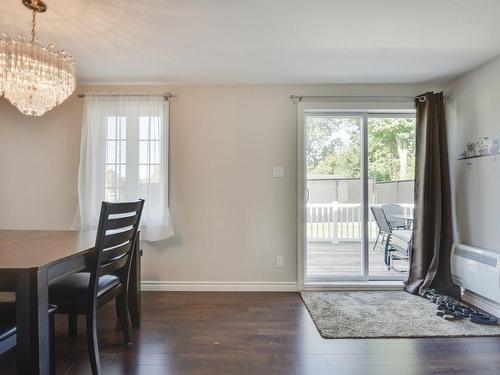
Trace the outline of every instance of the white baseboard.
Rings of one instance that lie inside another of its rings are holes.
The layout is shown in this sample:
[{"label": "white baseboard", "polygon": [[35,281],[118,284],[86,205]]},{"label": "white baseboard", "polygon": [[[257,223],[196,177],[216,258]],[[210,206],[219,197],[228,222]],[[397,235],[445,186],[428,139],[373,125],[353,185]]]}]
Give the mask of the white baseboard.
[{"label": "white baseboard", "polygon": [[467,290],[464,290],[462,298],[466,302],[487,312],[497,317],[500,317],[500,304]]},{"label": "white baseboard", "polygon": [[194,282],[188,281],[141,281],[141,291],[206,291],[227,292],[231,291],[238,292],[298,292],[298,284],[295,282],[240,282],[198,281]]}]

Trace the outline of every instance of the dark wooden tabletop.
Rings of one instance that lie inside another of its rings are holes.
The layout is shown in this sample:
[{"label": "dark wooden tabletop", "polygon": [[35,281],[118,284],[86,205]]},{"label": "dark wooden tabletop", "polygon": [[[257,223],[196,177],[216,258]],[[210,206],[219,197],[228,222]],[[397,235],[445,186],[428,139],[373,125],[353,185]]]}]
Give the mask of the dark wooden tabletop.
[{"label": "dark wooden tabletop", "polygon": [[0,230],[0,270],[40,269],[49,266],[78,254],[82,255],[92,250],[95,244],[96,232],[92,230],[88,231],[44,231],[22,230]]}]

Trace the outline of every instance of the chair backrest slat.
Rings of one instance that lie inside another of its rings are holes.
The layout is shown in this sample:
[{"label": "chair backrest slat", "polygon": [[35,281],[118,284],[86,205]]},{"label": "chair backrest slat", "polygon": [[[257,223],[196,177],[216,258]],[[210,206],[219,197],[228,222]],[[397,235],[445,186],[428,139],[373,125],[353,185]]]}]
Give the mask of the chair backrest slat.
[{"label": "chair backrest slat", "polygon": [[143,204],[143,200],[140,200],[135,202],[113,203],[107,203],[111,206],[108,207],[108,215],[122,214],[136,212],[140,212],[138,211],[142,210]]},{"label": "chair backrest slat", "polygon": [[114,233],[110,234],[106,234],[106,235],[102,244],[102,249],[106,249],[117,246],[123,244],[128,241],[130,241],[134,237],[136,232],[135,227],[136,226],[132,226],[128,228],[128,229],[121,232]]},{"label": "chair backrest slat", "polygon": [[103,275],[112,274],[122,269],[127,265],[129,256],[125,255],[122,256],[118,258],[116,258],[109,262],[100,265],[100,273],[101,277]]},{"label": "chair backrest slat", "polygon": [[104,250],[102,256],[101,260],[101,264],[103,264],[112,260],[116,258],[118,258],[126,254],[130,251],[133,244],[133,241],[129,241],[120,245],[119,246],[107,249]]},{"label": "chair backrest slat", "polygon": [[132,226],[136,223],[137,219],[137,214],[129,216],[109,219],[107,223],[106,230],[114,230],[124,228],[131,226]]}]

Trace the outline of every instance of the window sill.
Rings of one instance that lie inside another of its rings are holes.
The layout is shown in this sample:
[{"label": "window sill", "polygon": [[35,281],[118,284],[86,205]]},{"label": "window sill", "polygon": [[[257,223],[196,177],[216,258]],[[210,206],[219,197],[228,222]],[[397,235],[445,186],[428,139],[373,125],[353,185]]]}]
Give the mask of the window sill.
[{"label": "window sill", "polygon": [[308,282],[303,285],[302,290],[306,291],[321,290],[404,290],[404,284],[402,280],[394,280],[392,281],[343,281],[321,282]]}]

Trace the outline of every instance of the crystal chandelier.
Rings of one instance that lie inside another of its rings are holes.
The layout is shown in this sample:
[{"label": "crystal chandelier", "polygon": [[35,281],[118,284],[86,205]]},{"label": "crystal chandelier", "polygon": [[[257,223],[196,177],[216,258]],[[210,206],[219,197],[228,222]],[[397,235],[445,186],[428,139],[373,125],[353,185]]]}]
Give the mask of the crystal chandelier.
[{"label": "crystal chandelier", "polygon": [[36,15],[47,10],[46,4],[40,0],[22,0],[23,4],[32,11],[32,28],[30,42],[21,36],[16,40],[11,39],[5,32],[0,40],[0,93],[24,114],[34,116],[40,116],[64,101],[75,90],[75,64],[73,58],[67,55],[64,51],[55,49],[53,45],[43,46],[36,40]]}]

